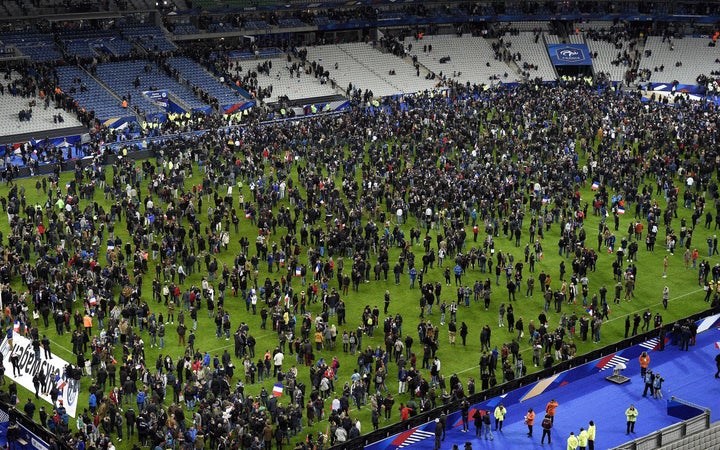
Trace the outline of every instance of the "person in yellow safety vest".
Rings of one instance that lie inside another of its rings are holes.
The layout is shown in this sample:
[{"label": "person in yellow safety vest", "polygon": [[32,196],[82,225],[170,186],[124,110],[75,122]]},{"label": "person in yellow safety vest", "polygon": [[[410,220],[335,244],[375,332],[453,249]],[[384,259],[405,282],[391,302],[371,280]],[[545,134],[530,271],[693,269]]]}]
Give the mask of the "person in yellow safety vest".
[{"label": "person in yellow safety vest", "polygon": [[502,432],[502,427],[507,411],[503,404],[501,403],[494,409],[495,426],[495,430]]},{"label": "person in yellow safety vest", "polygon": [[638,414],[638,410],[637,410],[632,403],[625,412],[627,421],[626,435],[632,432],[634,433],[634,428],[637,418]]},{"label": "person in yellow safety vest", "polygon": [[578,435],[578,448],[581,450],[586,450],[586,449],[588,442],[588,433],[585,429],[581,427],[580,429],[580,433]]},{"label": "person in yellow safety vest", "polygon": [[595,422],[591,420],[589,423],[588,432],[588,450],[594,450],[594,446],[596,431],[596,427],[594,423]]},{"label": "person in yellow safety vest", "polygon": [[568,438],[567,439],[567,450],[575,450],[577,449],[579,444],[578,439],[574,434],[574,432],[570,432],[570,434]]}]

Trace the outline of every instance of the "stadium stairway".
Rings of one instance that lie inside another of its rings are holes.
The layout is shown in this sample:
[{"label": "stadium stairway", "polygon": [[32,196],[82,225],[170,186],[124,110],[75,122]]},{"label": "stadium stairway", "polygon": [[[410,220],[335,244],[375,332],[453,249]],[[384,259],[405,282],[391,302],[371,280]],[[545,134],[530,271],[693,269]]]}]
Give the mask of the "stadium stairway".
[{"label": "stadium stairway", "polygon": [[[543,42],[543,45],[546,50],[545,50],[547,53],[547,46],[548,44],[545,33],[541,33],[541,37]],[[559,74],[555,65],[550,65],[552,66],[552,70],[555,76],[555,79],[558,80],[560,79]]]},{"label": "stadium stairway", "polygon": [[[511,60],[507,61],[503,61],[504,64],[508,66],[509,70],[517,75],[518,79],[520,79],[524,78],[523,75],[523,69],[522,69],[518,66],[517,62],[511,59]],[[491,39],[492,45],[500,45],[500,43],[499,39]]]},{"label": "stadium stairway", "polygon": [[[333,72],[334,71],[330,70],[330,79],[335,82],[334,92],[344,98],[348,98],[343,88],[337,81],[333,76]],[[316,98],[320,98],[322,103],[324,97],[312,97],[310,98],[295,99],[304,104],[307,104],[315,102]],[[299,66],[303,65],[301,59],[291,53],[291,61],[296,62]],[[333,89],[332,84],[328,83],[325,86],[329,89]]]},{"label": "stadium stairway", "polygon": [[168,61],[173,67],[180,71],[182,78],[189,81],[193,86],[198,86],[206,92],[214,97],[218,100],[219,106],[238,103],[242,103],[251,100],[240,95],[239,93],[220,81],[204,67],[191,59],[184,57],[171,57]]},{"label": "stadium stairway", "polygon": [[169,98],[179,106],[179,107],[188,112],[193,110],[193,108],[183,100],[180,96],[176,95],[173,91],[169,90],[168,93]]},{"label": "stadium stairway", "polygon": [[134,112],[130,109],[125,110],[120,107],[121,103],[121,99],[101,80],[93,76],[83,68],[76,66],[64,66],[58,68],[58,73],[60,80],[60,85],[63,90],[69,90],[74,84],[72,80],[79,77],[87,84],[88,92],[77,92],[71,95],[79,102],[80,106],[90,110],[94,110],[97,118],[103,121],[113,118],[132,116],[136,116]]}]

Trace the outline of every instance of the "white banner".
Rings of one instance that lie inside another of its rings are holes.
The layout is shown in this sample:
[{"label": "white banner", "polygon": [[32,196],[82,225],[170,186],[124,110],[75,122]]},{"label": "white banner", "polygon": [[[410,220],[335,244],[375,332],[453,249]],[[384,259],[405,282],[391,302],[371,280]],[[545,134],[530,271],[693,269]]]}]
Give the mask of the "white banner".
[{"label": "white banner", "polygon": [[[76,416],[79,388],[79,382],[64,379],[64,369],[69,363],[53,353],[51,359],[46,359],[42,347],[40,351],[41,356],[38,361],[33,350],[32,341],[17,333],[14,333],[13,342],[13,348],[11,352],[7,337],[3,340],[0,350],[4,358],[6,376],[25,388],[34,394],[33,376],[41,370],[46,374],[46,385],[40,388],[39,397],[52,404],[49,393],[54,383],[60,392],[57,400],[62,401],[67,413],[72,417]],[[19,358],[20,375],[16,377],[13,372],[10,357],[11,353],[17,354]]]}]

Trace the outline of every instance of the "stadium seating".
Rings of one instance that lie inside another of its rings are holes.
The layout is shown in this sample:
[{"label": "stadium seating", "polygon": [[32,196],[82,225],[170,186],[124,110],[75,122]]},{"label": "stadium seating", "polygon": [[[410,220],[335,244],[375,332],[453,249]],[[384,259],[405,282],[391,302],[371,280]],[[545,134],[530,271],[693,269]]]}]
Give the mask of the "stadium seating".
[{"label": "stadium seating", "polygon": [[545,42],[541,38],[536,42],[534,32],[521,32],[514,35],[507,32],[504,37],[504,42],[512,44],[508,50],[512,53],[520,52],[521,56],[521,60],[516,63],[520,68],[525,63],[538,66],[538,70],[530,70],[530,78],[539,78],[545,81],[552,81],[558,79],[548,53]]},{"label": "stadium seating", "polygon": [[[421,40],[412,42],[411,55],[416,55],[419,62],[431,71],[437,74],[441,73],[452,78],[453,71],[458,75],[453,78],[463,83],[469,82],[473,84],[489,84],[491,77],[499,77],[501,81],[515,81],[503,78],[504,74],[512,71],[504,62],[495,60],[491,42],[483,38],[466,35],[459,37],[455,35],[434,35],[426,36]],[[432,52],[426,52],[422,50],[425,45],[432,45]],[[450,57],[449,61],[441,63],[440,58]]]},{"label": "stadium seating", "polygon": [[123,27],[122,34],[124,38],[139,45],[147,51],[159,51],[163,52],[176,50],[177,46],[166,39],[164,32],[160,27],[152,25],[132,25]]},{"label": "stadium seating", "polygon": [[[94,111],[97,118],[103,122],[111,119],[135,115],[131,111],[121,108],[121,99],[114,96],[94,78],[89,76],[86,72],[76,66],[64,66],[56,68],[61,89],[70,95],[78,102],[79,106],[89,111]],[[81,89],[82,84],[88,89],[84,93]],[[78,78],[82,80],[80,83],[73,82]],[[69,93],[74,86],[75,92]]]},{"label": "stadium seating", "polygon": [[[60,110],[55,109],[55,105],[51,102],[47,109],[44,108],[44,101],[38,97],[29,98],[18,96],[12,96],[6,88],[4,95],[0,96],[0,134],[6,135],[32,133],[41,132],[54,129],[58,129],[81,126],[80,122],[73,114]],[[32,107],[32,118],[28,121],[20,121],[18,116],[19,110],[28,110],[30,101],[35,101],[36,106]],[[61,112],[64,122],[62,123],[55,123],[53,116]],[[17,79],[21,76],[15,72],[12,72],[10,82]],[[1,80],[4,85],[8,84],[6,80]]]},{"label": "stadium seating", "polygon": [[[143,91],[154,90],[166,90],[186,105],[180,105],[192,109],[203,109],[208,106],[200,101],[187,85],[182,85],[164,73],[158,72],[158,67],[146,61],[126,61],[122,62],[98,64],[97,76],[102,81],[120,97],[131,94],[131,105],[137,105],[146,112],[156,112],[160,109],[143,95]],[[137,76],[141,81],[140,86],[136,89],[133,84]],[[146,66],[150,67],[151,71],[145,71]]]},{"label": "stadium seating", "polygon": [[286,18],[278,20],[278,26],[281,28],[285,28],[302,27],[307,26],[306,24],[299,19],[294,17],[290,18]]},{"label": "stadium seating", "polygon": [[[369,89],[376,97],[415,92],[434,87],[435,82],[425,79],[422,75],[417,77],[409,59],[405,60],[392,55],[383,53],[366,43],[352,43],[348,44],[319,46],[308,48],[308,60],[317,62],[330,72],[330,78],[335,80],[344,91],[351,82],[354,87],[364,90]],[[395,70],[397,75],[389,75],[390,69]],[[337,62],[338,69],[333,69]]]},{"label": "stadium seating", "polygon": [[[334,80],[343,91],[347,90],[348,85],[352,84],[354,88],[365,90],[369,89],[377,96],[393,95],[401,92],[400,89],[388,83],[383,79],[356,61],[353,57],[337,45],[324,45],[326,46],[307,47],[309,61],[315,61],[325,67],[330,73],[330,78]],[[338,69],[333,69],[337,62]]]},{"label": "stadium seating", "polygon": [[228,23],[222,22],[215,23],[210,23],[208,26],[207,31],[211,33],[232,32],[238,31],[238,29]]},{"label": "stadium seating", "polygon": [[336,23],[328,17],[323,15],[318,15],[313,18],[313,24],[317,26],[326,26],[332,23]]},{"label": "stadium seating", "polygon": [[[365,43],[350,43],[338,45],[341,49],[353,57],[360,64],[392,86],[396,89],[396,93],[412,93],[428,89],[432,89],[438,81],[425,79],[423,71],[419,77],[409,58],[400,58],[390,53],[383,52],[369,44]],[[390,71],[393,71],[393,75],[389,75]]]},{"label": "stadium seating", "polygon": [[52,35],[42,34],[34,30],[29,31],[13,32],[4,33],[0,34],[0,40],[7,45],[14,45],[18,50],[22,54],[37,62],[45,62],[60,59],[62,56],[55,46]]},{"label": "stadium seating", "polygon": [[588,50],[593,53],[597,52],[597,57],[593,59],[593,68],[595,73],[605,72],[611,81],[624,81],[628,66],[621,62],[613,63],[619,59],[617,57],[618,53],[622,54],[627,48],[627,41],[622,41],[622,48],[616,48],[615,44],[603,40],[595,39],[587,39]]},{"label": "stadium seating", "polygon": [[[321,84],[319,79],[313,76],[302,73],[299,77],[295,76],[291,77],[289,71],[286,67],[286,58],[275,58],[270,60],[273,67],[269,76],[264,73],[258,72],[258,84],[260,88],[265,88],[272,85],[273,89],[271,97],[264,99],[265,102],[270,103],[276,102],[279,97],[286,96],[289,100],[294,100],[332,95],[338,93],[328,84]],[[340,87],[345,90],[346,85]],[[332,68],[329,68],[332,77]],[[267,61],[265,58],[262,62]]]},{"label": "stadium seating", "polygon": [[244,29],[257,31],[258,30],[268,30],[272,27],[266,22],[261,20],[251,20],[253,21],[248,21],[244,23]]},{"label": "stadium seating", "polygon": [[196,62],[188,58],[182,57],[169,58],[168,62],[175,68],[180,71],[182,78],[190,81],[191,84],[199,87],[209,94],[215,97],[221,105],[228,105],[243,102],[249,100],[240,96],[238,92],[223,84]]},{"label": "stadium seating", "polygon": [[683,439],[673,442],[670,444],[662,446],[659,450],[695,450],[701,448],[711,448],[713,449],[720,448],[720,426],[716,421],[715,425],[708,429],[689,435]]},{"label": "stadium seating", "polygon": [[[640,63],[639,69],[648,69],[651,73],[650,81],[654,83],[670,83],[675,79],[681,84],[697,84],[697,76],[703,74],[709,77],[712,70],[717,70],[718,65],[714,61],[720,57],[720,46],[709,47],[710,38],[701,38],[687,37],[680,39],[665,40],[658,36],[649,36],[646,41],[643,54]],[[646,51],[650,51],[650,56],[646,56]],[[664,69],[661,73],[659,69],[663,65]],[[681,66],[675,66],[679,62]],[[658,68],[657,73],[654,68]]]},{"label": "stadium seating", "polygon": [[92,58],[97,56],[97,54],[91,45],[90,41],[83,39],[79,40],[65,41],[65,50],[68,55],[77,57],[82,58]]},{"label": "stadium seating", "polygon": [[180,24],[175,24],[173,30],[174,34],[180,35],[196,34],[202,32],[195,25],[188,23],[182,23]]},{"label": "stadium seating", "polygon": [[556,34],[544,33],[545,39],[547,44],[559,44],[563,43],[576,44],[584,44],[584,36],[577,34],[571,34],[565,38],[562,38]]},{"label": "stadium seating", "polygon": [[118,37],[119,38],[113,38],[103,39],[97,44],[101,44],[111,51],[111,53],[117,56],[126,56],[131,54],[135,47],[132,43],[128,41]]},{"label": "stadium seating", "polygon": [[548,31],[549,27],[549,23],[546,21],[523,21],[519,22],[513,22],[512,27],[520,31],[530,32],[539,31]]}]

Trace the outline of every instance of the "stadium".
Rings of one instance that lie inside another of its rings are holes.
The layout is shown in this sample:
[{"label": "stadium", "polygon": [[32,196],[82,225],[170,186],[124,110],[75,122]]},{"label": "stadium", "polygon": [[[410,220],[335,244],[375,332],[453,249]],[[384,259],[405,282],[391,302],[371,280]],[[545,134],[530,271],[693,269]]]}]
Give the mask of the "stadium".
[{"label": "stadium", "polygon": [[11,449],[371,449],[530,448],[710,449],[720,447],[714,412],[720,357],[719,163],[720,21],[716,3],[692,1],[322,2],[259,0],[4,0],[0,5],[0,203],[8,220],[0,220],[0,298],[2,305],[0,443]]}]

